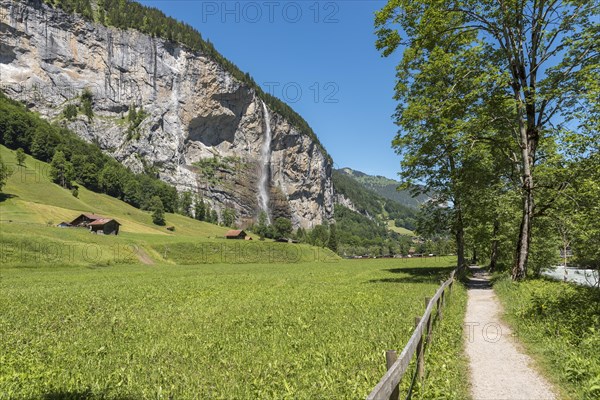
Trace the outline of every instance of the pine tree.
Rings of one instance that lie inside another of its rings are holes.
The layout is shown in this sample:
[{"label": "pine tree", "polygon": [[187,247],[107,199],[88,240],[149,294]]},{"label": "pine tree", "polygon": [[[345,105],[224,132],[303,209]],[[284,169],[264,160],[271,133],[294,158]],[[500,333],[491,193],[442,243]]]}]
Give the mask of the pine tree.
[{"label": "pine tree", "polygon": [[259,214],[258,219],[257,226],[256,224],[255,230],[258,235],[260,240],[264,240],[268,233],[267,219],[267,215],[265,211],[261,211]]},{"label": "pine tree", "polygon": [[337,253],[338,249],[338,241],[336,229],[336,224],[331,224],[329,228],[329,236],[328,243],[327,247],[332,251]]},{"label": "pine tree", "polygon": [[179,198],[179,212],[183,215],[187,216],[191,216],[191,209],[193,201],[191,192],[187,191],[186,191],[182,193],[181,194]]},{"label": "pine tree", "polygon": [[157,225],[164,226],[166,223],[164,215],[164,209],[162,201],[159,196],[153,196],[150,202],[150,209],[152,212],[152,217],[153,223]]},{"label": "pine tree", "polygon": [[52,159],[51,164],[50,175],[54,182],[60,184],[64,188],[68,187],[70,183],[74,176],[74,170],[72,164],[66,160],[64,153],[58,149],[55,153]]},{"label": "pine tree", "polygon": [[24,151],[22,148],[18,148],[15,153],[17,164],[22,167],[26,157]]},{"label": "pine tree", "polygon": [[219,217],[218,212],[214,209],[213,209],[210,214],[211,218],[210,222],[214,224],[218,224],[219,222]]},{"label": "pine tree", "polygon": [[235,210],[231,208],[227,208],[223,211],[222,216],[222,222],[224,226],[230,227],[234,227],[236,216]]},{"label": "pine tree", "polygon": [[203,200],[201,196],[197,196],[195,203],[194,210],[194,218],[200,221],[205,221],[206,217],[206,205]]}]

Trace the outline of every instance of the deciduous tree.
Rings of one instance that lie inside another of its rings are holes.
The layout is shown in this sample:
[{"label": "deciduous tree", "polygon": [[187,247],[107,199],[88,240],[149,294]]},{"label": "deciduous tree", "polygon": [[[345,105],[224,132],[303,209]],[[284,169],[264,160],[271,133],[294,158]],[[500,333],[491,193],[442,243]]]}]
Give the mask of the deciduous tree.
[{"label": "deciduous tree", "polygon": [[70,184],[74,177],[74,172],[72,164],[66,160],[64,153],[58,149],[55,153],[52,159],[50,167],[50,174],[54,182],[60,184],[63,188],[67,188]]},{"label": "deciduous tree", "polygon": [[[399,82],[396,95],[401,99],[405,88],[412,85],[414,77],[434,66],[429,60],[429,52],[433,47],[449,43],[463,43],[467,49],[480,49],[491,63],[482,78],[497,83],[505,93],[504,97],[514,111],[509,121],[511,128],[504,134],[513,137],[519,149],[516,154],[521,178],[522,212],[512,275],[514,279],[521,279],[526,275],[532,228],[536,205],[536,165],[539,160],[538,150],[542,142],[555,135],[554,121],[564,119],[581,107],[577,100],[582,87],[595,93],[591,98],[598,102],[598,84],[588,79],[590,75],[597,74],[599,62],[598,34],[600,30],[598,19],[599,11],[597,2],[585,0],[391,0],[377,14],[375,23],[378,31],[377,47],[387,57],[401,46],[405,47],[403,59],[399,67]],[[407,59],[422,58],[419,64],[406,64]],[[483,95],[472,101],[487,102],[491,97]],[[467,64],[473,59],[469,57],[462,60],[456,59],[457,63]],[[455,76],[454,80],[458,85],[463,77]],[[504,112],[496,118],[508,118]],[[431,98],[432,104],[441,98]]]}]

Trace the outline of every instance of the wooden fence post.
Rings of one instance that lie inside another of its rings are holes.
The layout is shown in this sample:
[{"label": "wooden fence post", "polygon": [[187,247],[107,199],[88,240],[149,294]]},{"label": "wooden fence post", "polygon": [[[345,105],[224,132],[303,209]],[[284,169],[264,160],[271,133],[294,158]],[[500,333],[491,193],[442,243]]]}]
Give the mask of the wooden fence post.
[{"label": "wooden fence post", "polygon": [[[386,353],[386,368],[389,370],[396,361],[397,359],[397,355],[396,351],[392,350],[387,350]],[[391,400],[399,400],[399,383],[394,389],[389,398]]]},{"label": "wooden fence post", "polygon": [[[399,360],[396,351],[392,350],[386,350],[386,366],[388,371],[367,397],[368,400],[382,399],[399,400],[400,390],[400,383],[403,377],[410,367],[412,359],[416,355],[416,370],[413,378],[418,377],[422,382],[425,374],[425,360],[424,358],[425,348],[431,341],[434,322],[436,317],[441,321],[443,317],[443,308],[445,304],[445,291],[448,287],[448,295],[450,297],[454,280],[454,272],[448,280],[442,282],[435,295],[436,304],[434,305],[431,297],[425,297],[425,312],[422,317],[415,317],[415,329],[411,338],[401,353],[403,357]],[[436,314],[433,314],[433,307],[436,306]],[[412,390],[412,384],[411,389],[408,394],[410,398]],[[422,322],[421,329],[417,330]],[[425,321],[421,318],[428,318]],[[415,340],[417,343],[415,347]]]},{"label": "wooden fence post", "polygon": [[445,290],[443,290],[440,297],[441,298],[441,302],[442,308],[445,307]]},{"label": "wooden fence post", "polygon": [[[417,374],[419,379],[423,379],[424,375],[424,337],[423,333],[422,333],[417,345],[416,351],[417,355]],[[421,317],[415,317],[415,327],[417,327],[421,320]]]},{"label": "wooden fence post", "polygon": [[[433,323],[433,318],[431,312],[428,317],[427,324],[427,343],[428,345],[431,340],[432,331]],[[431,298],[429,297],[425,297],[425,307],[427,308],[431,300]]]}]

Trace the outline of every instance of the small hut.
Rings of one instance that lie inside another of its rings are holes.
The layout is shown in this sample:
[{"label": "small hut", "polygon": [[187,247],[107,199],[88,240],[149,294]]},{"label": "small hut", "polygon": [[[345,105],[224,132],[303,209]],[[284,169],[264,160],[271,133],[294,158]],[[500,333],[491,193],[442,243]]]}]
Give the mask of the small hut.
[{"label": "small hut", "polygon": [[245,231],[241,230],[230,230],[225,234],[226,239],[230,239],[245,240],[247,235]]},{"label": "small hut", "polygon": [[94,233],[101,234],[110,235],[115,234],[113,235],[118,235],[119,231],[120,223],[113,219],[106,218],[102,218],[89,223],[90,231]]},{"label": "small hut", "polygon": [[87,227],[93,222],[98,220],[105,219],[106,218],[98,215],[90,214],[82,214],[75,219],[69,224],[73,227]]}]

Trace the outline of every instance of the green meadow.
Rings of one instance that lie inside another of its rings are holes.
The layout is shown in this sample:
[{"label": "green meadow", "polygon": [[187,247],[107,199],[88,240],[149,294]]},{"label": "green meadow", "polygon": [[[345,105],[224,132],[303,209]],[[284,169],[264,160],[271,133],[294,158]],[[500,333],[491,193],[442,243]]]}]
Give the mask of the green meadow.
[{"label": "green meadow", "polygon": [[[384,350],[401,349],[410,336],[415,316],[423,313],[423,298],[433,294],[441,279],[451,271],[451,259],[409,260],[340,260],[328,262],[180,265],[40,266],[3,266],[0,272],[0,399],[87,398],[96,399],[297,398],[360,398],[366,396],[384,373]],[[435,357],[446,357],[431,364],[440,371],[431,374],[443,385],[449,374],[457,374],[459,349],[446,346],[446,331],[451,339],[462,322],[458,317],[453,330],[440,330],[438,342],[447,352],[434,351]],[[460,317],[464,294],[460,286],[453,295],[454,314]]]},{"label": "green meadow", "polygon": [[[48,180],[48,165],[28,157],[24,166],[16,166],[13,152],[1,147],[3,160],[14,168],[0,199],[0,399],[271,399],[360,398],[366,396],[385,372],[385,349],[402,349],[413,331],[414,317],[423,313],[423,297],[432,295],[456,264],[454,258],[343,260],[329,250],[306,245],[258,241],[234,241],[222,239],[228,229],[175,214],[166,214],[167,225],[175,226],[174,233],[153,224],[150,214],[111,197],[80,188],[78,198]],[[439,326],[428,363],[426,383],[415,389],[428,399],[441,393],[449,399],[464,399],[466,388],[453,383],[463,374],[461,332],[465,295],[462,286],[456,285],[444,319]],[[58,222],[71,220],[84,211],[116,218],[122,225],[119,236],[94,235],[84,229],[55,227]]]}]

